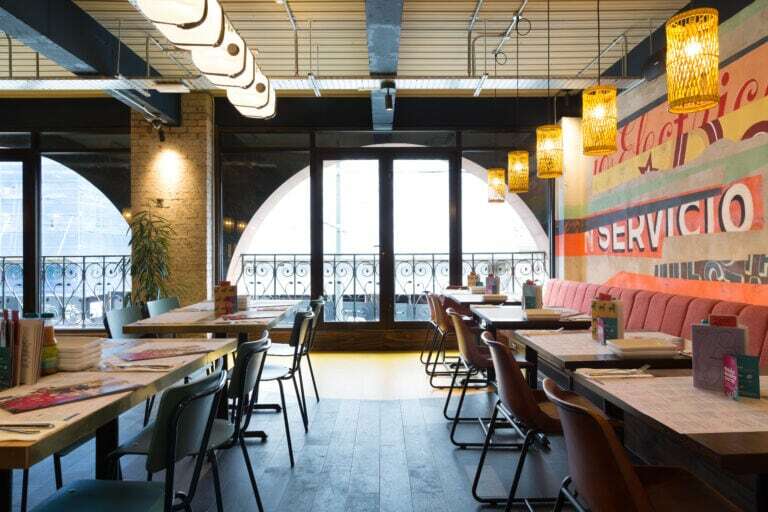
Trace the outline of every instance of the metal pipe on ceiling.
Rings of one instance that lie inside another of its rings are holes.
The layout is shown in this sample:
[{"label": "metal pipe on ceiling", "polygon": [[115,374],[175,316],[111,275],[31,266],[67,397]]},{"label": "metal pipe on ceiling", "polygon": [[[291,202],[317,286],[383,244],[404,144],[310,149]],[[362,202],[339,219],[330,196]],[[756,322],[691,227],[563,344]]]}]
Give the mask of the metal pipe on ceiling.
[{"label": "metal pipe on ceiling", "polygon": [[493,51],[492,53],[495,55],[501,52],[505,43],[511,38],[512,31],[516,28],[522,15],[525,8],[527,6],[528,0],[522,0],[521,4],[509,25],[506,30],[501,40]]},{"label": "metal pipe on ceiling", "polygon": [[[606,53],[615,46],[618,42],[623,40],[622,72],[622,76],[626,76],[627,70],[627,63],[628,43],[626,33],[625,31],[614,39],[610,44],[600,51],[599,55],[595,57],[583,68],[578,72],[576,76],[579,77],[592,66]],[[599,75],[603,70],[598,70]]]}]

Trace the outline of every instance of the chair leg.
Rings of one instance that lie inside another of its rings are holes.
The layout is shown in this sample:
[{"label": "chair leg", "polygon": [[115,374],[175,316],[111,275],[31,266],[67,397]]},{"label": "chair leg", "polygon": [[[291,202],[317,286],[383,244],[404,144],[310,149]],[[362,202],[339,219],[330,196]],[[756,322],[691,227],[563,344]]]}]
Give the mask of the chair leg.
[{"label": "chair leg", "polygon": [[311,379],[316,397],[316,401],[318,402],[320,401],[318,389],[313,369],[309,352],[307,352],[306,357],[310,374]]},{"label": "chair leg", "polygon": [[425,340],[422,346],[422,349],[419,357],[421,364],[428,364],[425,360],[425,356],[428,352],[428,348],[430,347],[431,343],[430,335],[434,336],[434,328],[431,323],[430,326],[426,331]]},{"label": "chair leg", "polygon": [[304,384],[303,374],[301,369],[301,365],[299,363],[298,370],[298,379],[300,387],[301,395],[302,406],[305,414],[306,423],[305,427],[309,426],[308,425],[308,411],[306,399],[306,394]]},{"label": "chair leg", "polygon": [[294,457],[292,447],[288,417],[282,380],[277,380],[279,388],[285,429],[288,448],[291,467],[294,467]]},{"label": "chair leg", "polygon": [[453,417],[448,415],[448,410],[451,398],[456,385],[456,381],[461,366],[457,365],[453,373],[451,382],[448,393],[447,392],[445,403],[444,402],[443,414],[444,418],[449,421],[453,421],[456,416],[458,412],[455,413]]},{"label": "chair leg", "polygon": [[258,489],[254,473],[250,459],[243,437],[239,435],[239,442],[245,461],[250,481],[254,494],[255,499],[258,507],[259,512],[264,512],[262,503]]},{"label": "chair leg", "polygon": [[61,464],[61,455],[58,453],[54,453],[53,458],[55,481],[57,490],[63,488],[63,480]]},{"label": "chair leg", "polygon": [[143,426],[146,427],[149,423],[154,403],[155,397],[154,395],[145,401],[145,409],[143,422]]},{"label": "chair leg", "polygon": [[428,375],[430,374],[429,369],[435,350],[436,345],[439,334],[437,328],[432,328],[432,334],[429,351],[427,356],[427,360],[425,364],[425,368],[424,369],[426,374]]},{"label": "chair leg", "polygon": [[498,401],[494,408],[487,434],[486,435],[478,464],[473,481],[472,490],[472,494],[476,501],[496,505],[504,500],[495,500],[482,497],[477,494],[477,489],[481,476],[482,471],[488,451],[495,429],[496,421],[499,414],[499,406]]},{"label": "chair leg", "polygon": [[306,412],[303,405],[302,396],[298,386],[295,373],[291,377],[296,395],[297,400],[303,424],[305,433],[308,433],[308,420]]},{"label": "chair leg", "polygon": [[506,507],[505,512],[511,512],[515,503],[515,497],[528,451],[535,440],[536,435],[536,431],[530,429],[526,434],[522,450],[519,457],[515,472]]},{"label": "chair leg", "polygon": [[220,477],[218,467],[217,459],[214,450],[210,450],[208,453],[208,458],[212,468],[213,480],[216,502],[218,512],[223,512],[223,503],[221,489]]},{"label": "chair leg", "polygon": [[21,501],[20,508],[20,512],[26,512],[27,510],[28,491],[29,483],[29,468],[23,470],[22,480]]},{"label": "chair leg", "polygon": [[565,496],[564,491],[570,481],[570,477],[566,477],[561,485],[560,491],[559,491],[557,499],[552,512],[561,512],[564,505]]}]

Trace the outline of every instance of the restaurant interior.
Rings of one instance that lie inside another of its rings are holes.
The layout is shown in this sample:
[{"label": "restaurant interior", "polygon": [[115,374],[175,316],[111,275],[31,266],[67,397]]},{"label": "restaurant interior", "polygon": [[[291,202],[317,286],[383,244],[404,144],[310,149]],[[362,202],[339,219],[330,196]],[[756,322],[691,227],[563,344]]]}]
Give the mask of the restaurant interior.
[{"label": "restaurant interior", "polygon": [[510,511],[768,511],[768,183],[768,0],[0,0],[0,465],[0,512],[100,511],[417,512]]}]

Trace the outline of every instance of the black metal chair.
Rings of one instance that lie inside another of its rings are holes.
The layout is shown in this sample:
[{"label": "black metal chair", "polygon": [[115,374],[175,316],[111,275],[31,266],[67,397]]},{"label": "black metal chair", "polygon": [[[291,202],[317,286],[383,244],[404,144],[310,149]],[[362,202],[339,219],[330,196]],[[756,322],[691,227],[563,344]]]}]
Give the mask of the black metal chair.
[{"label": "black metal chair", "polygon": [[146,304],[147,312],[150,317],[155,317],[161,314],[171,311],[180,307],[180,303],[178,297],[169,297],[152,301],[148,301]]},{"label": "black metal chair", "polygon": [[[158,414],[149,444],[146,467],[149,474],[165,470],[164,482],[149,482],[109,480],[80,480],[67,485],[35,508],[32,512],[68,512],[72,511],[117,512],[137,511],[148,512],[170,512],[182,509],[191,512],[191,503],[198,483],[203,460],[217,409],[218,401],[226,380],[226,374],[218,372],[204,379],[170,388],[164,393],[159,406]],[[187,492],[176,492],[174,486],[175,464],[191,454],[197,454],[192,477]]]},{"label": "black metal chair", "polygon": [[[114,338],[119,337],[125,339],[130,339],[142,337],[140,335],[123,333],[123,325],[137,321],[143,318],[143,312],[141,307],[137,306],[130,306],[120,309],[114,309],[106,313],[104,317],[104,325],[108,338]],[[93,436],[87,436],[60,452],[54,453],[53,460],[55,483],[57,489],[63,488],[63,475],[61,462],[61,458],[70,453],[89,440]],[[20,509],[21,512],[26,512],[28,500],[29,474],[29,468],[23,470],[22,475],[22,483]],[[145,416],[144,423],[146,426],[154,401],[154,397],[148,399],[145,405]],[[119,334],[119,336],[113,336],[113,333]]]},{"label": "black metal chair", "polygon": [[302,391],[300,391],[296,376],[301,376],[301,360],[305,350],[305,346],[308,342],[314,313],[308,312],[298,312],[295,317],[291,333],[289,345],[293,348],[293,355],[290,366],[266,363],[263,370],[261,380],[263,382],[277,382],[279,389],[283,416],[290,461],[291,466],[294,467],[294,458],[284,391],[283,382],[292,381],[304,427],[305,432],[308,432],[308,418],[302,385]]},{"label": "black metal chair", "polygon": [[[310,355],[313,347],[318,326],[324,310],[325,302],[323,298],[310,300],[309,306],[315,317],[312,320],[308,341],[305,346],[302,357],[306,359],[317,402],[319,402],[319,394]],[[273,343],[268,355],[280,357],[294,357],[294,348],[290,344],[280,343]],[[306,398],[302,397],[303,402],[306,403]],[[303,384],[302,386],[302,394],[303,392]]]},{"label": "black metal chair", "polygon": [[[252,413],[252,406],[258,399],[258,388],[267,353],[271,345],[270,338],[266,335],[260,339],[238,345],[236,358],[227,389],[227,399],[231,400],[230,407],[231,415],[229,419],[217,418],[213,423],[206,454],[211,464],[218,511],[223,511],[223,503],[216,450],[227,449],[238,446],[242,451],[257,506],[260,512],[264,512],[252,465],[245,444],[245,440]],[[141,455],[148,456],[154,427],[149,426],[127,443],[119,447],[111,456],[118,464],[120,458],[126,455]]]}]

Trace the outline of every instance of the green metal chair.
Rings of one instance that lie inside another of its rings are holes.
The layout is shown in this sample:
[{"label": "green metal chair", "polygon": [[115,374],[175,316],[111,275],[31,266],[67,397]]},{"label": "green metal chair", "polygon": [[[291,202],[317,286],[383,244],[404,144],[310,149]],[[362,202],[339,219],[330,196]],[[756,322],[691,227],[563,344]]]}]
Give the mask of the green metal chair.
[{"label": "green metal chair", "polygon": [[[232,401],[230,405],[232,416],[228,419],[215,419],[212,426],[206,455],[211,463],[218,510],[223,510],[218,464],[215,451],[239,446],[242,451],[254,495],[259,511],[264,512],[252,465],[245,444],[245,435],[250,422],[253,404],[257,402],[259,381],[263,370],[267,352],[271,343],[269,338],[266,334],[261,339],[239,345],[227,392],[228,399]],[[149,455],[155,425],[152,425],[141,432],[131,440],[112,453],[111,457],[119,464],[119,458],[125,455]],[[147,476],[151,480],[151,473]]]},{"label": "green metal chair", "polygon": [[191,512],[191,501],[194,496],[202,467],[203,457],[197,456],[192,477],[187,492],[174,492],[175,463],[193,453],[205,453],[220,397],[227,376],[220,371],[204,379],[172,387],[164,393],[159,405],[157,418],[150,441],[146,466],[148,472],[153,473],[165,470],[165,482],[150,482],[98,480],[80,480],[67,485],[35,508],[32,512],[68,512],[72,511],[105,512],[139,511],[144,512],[170,512],[181,509]]},{"label": "green metal chair", "polygon": [[[302,357],[306,359],[317,402],[319,402],[319,394],[310,355],[314,342],[320,319],[322,318],[325,304],[324,298],[310,300],[309,306],[315,316],[312,320],[308,341],[304,347]],[[269,354],[270,356],[285,357],[294,357],[294,348],[290,344],[280,343],[278,344],[273,344]],[[305,404],[306,400],[304,396],[302,399]],[[302,395],[303,393],[303,385],[302,387]]]},{"label": "green metal chair", "polygon": [[152,301],[148,301],[146,304],[147,312],[150,317],[155,317],[161,314],[171,311],[180,307],[180,303],[178,297],[169,297]]},{"label": "green metal chair", "polygon": [[[129,307],[118,309],[113,309],[106,313],[104,317],[104,325],[108,338],[132,339],[141,337],[140,335],[123,333],[123,326],[130,323],[140,320],[144,317],[142,308],[139,306],[127,306]],[[61,462],[61,458],[74,450],[89,440],[93,436],[87,436],[64,450],[53,455],[53,460],[55,483],[57,490],[62,488],[63,484],[63,476]],[[22,475],[22,482],[20,512],[27,512],[29,478],[29,469],[24,469]],[[146,401],[145,408],[144,425],[147,424],[152,408],[154,401],[154,396]]]}]

